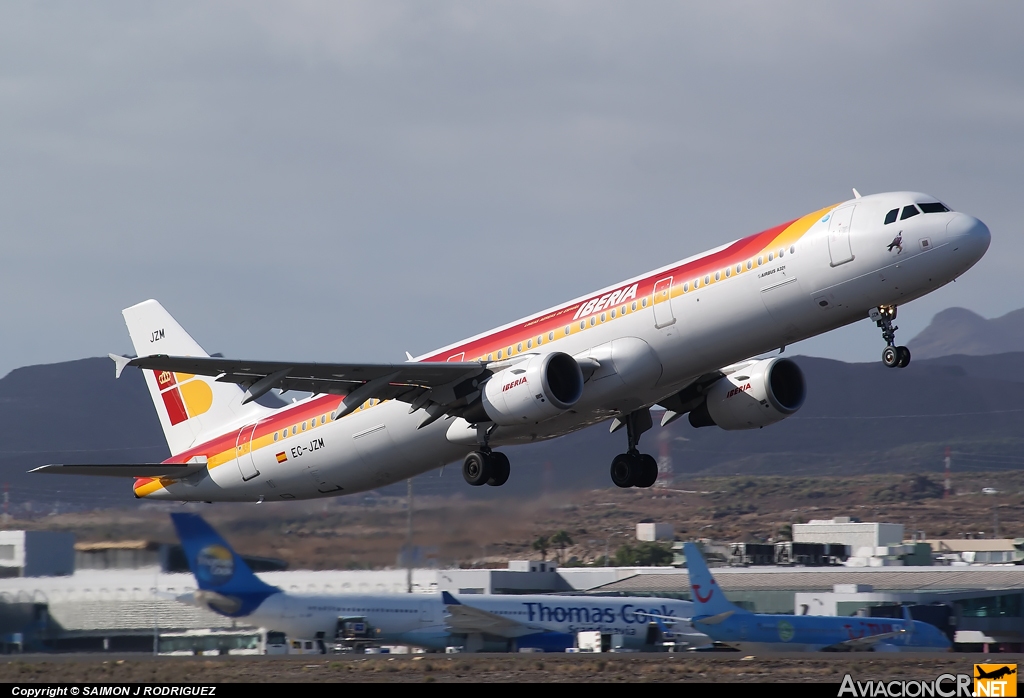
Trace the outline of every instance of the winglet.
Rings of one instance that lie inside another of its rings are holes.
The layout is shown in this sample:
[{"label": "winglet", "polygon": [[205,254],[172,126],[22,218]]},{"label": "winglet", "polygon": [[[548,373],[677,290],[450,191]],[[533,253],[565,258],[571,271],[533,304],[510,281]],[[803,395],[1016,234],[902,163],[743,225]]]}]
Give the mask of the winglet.
[{"label": "winglet", "polygon": [[856,188],[853,188],[853,193],[856,199],[859,199],[863,197],[861,195]]},{"label": "winglet", "polygon": [[443,602],[446,606],[461,605],[461,603],[447,591],[442,591],[442,598]]},{"label": "winglet", "polygon": [[110,353],[107,356],[115,362],[115,379],[119,378],[125,367],[129,365],[132,360],[132,358],[116,354]]},{"label": "winglet", "polygon": [[411,362],[415,361],[414,357],[412,356],[410,352],[406,351],[405,353],[408,361]]}]

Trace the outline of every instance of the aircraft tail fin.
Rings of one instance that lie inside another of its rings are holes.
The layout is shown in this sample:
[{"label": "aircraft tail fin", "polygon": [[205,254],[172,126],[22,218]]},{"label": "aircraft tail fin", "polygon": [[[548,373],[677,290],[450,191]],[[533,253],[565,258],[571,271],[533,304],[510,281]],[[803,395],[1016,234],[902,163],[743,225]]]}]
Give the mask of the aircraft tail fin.
[{"label": "aircraft tail fin", "polygon": [[199,590],[195,595],[216,611],[225,615],[236,616],[246,615],[270,595],[278,593],[280,589],[266,583],[257,577],[246,563],[216,531],[199,515],[188,513],[172,513],[171,518],[185,553],[189,567],[196,579]]},{"label": "aircraft tail fin", "polygon": [[[243,389],[234,383],[218,383],[213,377],[197,376],[167,371],[155,371],[145,370],[144,375],[172,456],[182,452],[197,442],[221,434],[231,422],[240,422],[249,414],[254,421],[271,410],[256,404],[242,405]],[[123,310],[123,315],[137,356],[157,355],[204,357],[208,355],[202,348],[156,300],[148,300]],[[124,367],[124,357],[112,356],[118,376]]]},{"label": "aircraft tail fin", "polygon": [[708,568],[698,547],[693,543],[687,542],[683,547],[686,559],[690,585],[692,592],[695,619],[704,616],[720,616],[723,614],[750,613],[732,603],[727,599]]}]

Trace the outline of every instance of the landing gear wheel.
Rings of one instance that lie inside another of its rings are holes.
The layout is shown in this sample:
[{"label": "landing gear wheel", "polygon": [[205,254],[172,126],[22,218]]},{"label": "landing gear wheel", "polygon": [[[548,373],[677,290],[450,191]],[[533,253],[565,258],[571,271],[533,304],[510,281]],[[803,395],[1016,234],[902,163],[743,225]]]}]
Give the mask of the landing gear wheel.
[{"label": "landing gear wheel", "polygon": [[648,488],[654,485],[659,473],[657,462],[653,457],[647,454],[640,454],[637,459],[639,467],[639,473],[634,484],[640,488]]},{"label": "landing gear wheel", "polygon": [[613,460],[611,466],[611,478],[614,484],[621,488],[628,488],[633,486],[638,470],[635,460],[628,454],[619,454]]},{"label": "landing gear wheel", "polygon": [[911,357],[909,349],[903,345],[896,348],[898,356],[897,367],[904,368],[910,363]]},{"label": "landing gear wheel", "polygon": [[490,486],[501,486],[506,483],[510,474],[510,463],[508,458],[502,453],[493,451],[490,455],[490,467],[491,475],[486,484]]},{"label": "landing gear wheel", "polygon": [[463,468],[463,476],[467,483],[473,486],[481,486],[488,482],[492,475],[491,460],[489,454],[478,451],[474,451],[467,455],[464,461]]},{"label": "landing gear wheel", "polygon": [[887,346],[882,353],[882,360],[884,365],[891,368],[898,367],[900,355],[895,346]]}]

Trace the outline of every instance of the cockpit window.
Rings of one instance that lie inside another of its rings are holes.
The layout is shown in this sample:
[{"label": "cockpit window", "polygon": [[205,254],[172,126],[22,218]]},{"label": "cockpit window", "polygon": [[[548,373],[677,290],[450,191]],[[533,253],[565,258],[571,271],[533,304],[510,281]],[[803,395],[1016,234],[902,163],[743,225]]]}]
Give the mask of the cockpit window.
[{"label": "cockpit window", "polygon": [[900,220],[905,220],[914,216],[918,215],[920,212],[915,206],[911,205],[904,207]]},{"label": "cockpit window", "polygon": [[884,220],[884,224],[887,225],[892,223],[896,221],[899,213],[899,208],[895,208],[897,209],[893,209],[887,213]]},{"label": "cockpit window", "polygon": [[918,206],[923,213],[935,213],[948,212],[951,210],[943,204],[938,202],[931,202],[929,203],[919,203]]}]

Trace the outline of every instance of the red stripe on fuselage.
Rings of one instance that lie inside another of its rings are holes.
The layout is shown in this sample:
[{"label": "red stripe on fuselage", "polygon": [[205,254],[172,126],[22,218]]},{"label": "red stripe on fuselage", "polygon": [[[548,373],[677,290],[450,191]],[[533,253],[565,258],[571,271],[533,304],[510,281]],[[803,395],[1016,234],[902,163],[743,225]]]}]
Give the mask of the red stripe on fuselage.
[{"label": "red stripe on fuselage", "polygon": [[[655,282],[670,276],[674,277],[673,285],[683,283],[745,261],[765,248],[775,238],[798,219],[790,221],[735,242],[716,252],[627,283],[623,282],[612,289],[638,284],[637,299],[652,296]],[[573,316],[582,304],[601,293],[594,293],[579,301],[554,308],[541,315],[454,347],[438,351],[425,357],[422,361],[443,362],[452,356],[463,353],[469,361],[510,344],[526,341],[530,336],[545,335],[574,322]],[[338,396],[324,395],[309,401],[286,407],[258,422],[253,440],[335,410],[342,399]],[[195,456],[211,456],[235,448],[239,431],[233,430],[166,460],[167,463],[185,463]]]}]

